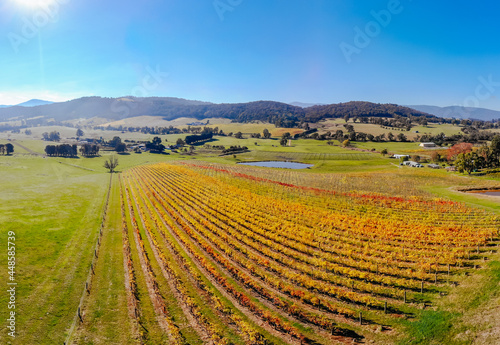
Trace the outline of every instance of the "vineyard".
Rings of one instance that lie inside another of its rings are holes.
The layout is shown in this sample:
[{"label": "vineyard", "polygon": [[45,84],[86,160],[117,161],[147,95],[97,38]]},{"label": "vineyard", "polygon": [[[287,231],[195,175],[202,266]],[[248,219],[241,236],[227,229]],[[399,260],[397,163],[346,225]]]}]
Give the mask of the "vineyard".
[{"label": "vineyard", "polygon": [[192,344],[197,343],[228,344],[327,344],[356,342],[375,332],[390,335],[394,333],[394,320],[411,317],[416,309],[431,305],[436,296],[447,294],[460,280],[462,273],[478,268],[496,248],[499,222],[495,216],[459,203],[433,198],[391,196],[378,193],[335,190],[332,185],[293,183],[294,174],[259,176],[251,169],[204,164],[162,164],[135,167],[120,174],[120,193],[123,251],[128,313],[140,343]]}]

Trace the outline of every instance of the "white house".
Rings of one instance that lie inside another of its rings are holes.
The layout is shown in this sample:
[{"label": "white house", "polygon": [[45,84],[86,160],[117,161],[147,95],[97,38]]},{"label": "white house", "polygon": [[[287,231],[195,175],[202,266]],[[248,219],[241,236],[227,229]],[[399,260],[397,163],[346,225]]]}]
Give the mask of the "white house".
[{"label": "white house", "polygon": [[434,148],[438,146],[435,143],[431,142],[426,142],[424,143],[425,142],[419,144],[421,145],[418,146],[425,148]]},{"label": "white house", "polygon": [[408,158],[411,156],[408,155],[396,154],[395,153],[392,157],[396,159],[397,159],[406,158],[404,157]]}]

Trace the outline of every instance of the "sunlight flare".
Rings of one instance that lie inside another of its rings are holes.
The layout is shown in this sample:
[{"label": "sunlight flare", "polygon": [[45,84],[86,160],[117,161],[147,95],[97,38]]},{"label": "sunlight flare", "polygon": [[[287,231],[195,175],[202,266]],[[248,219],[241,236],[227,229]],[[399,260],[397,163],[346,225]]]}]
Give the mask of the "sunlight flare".
[{"label": "sunlight flare", "polygon": [[17,3],[24,6],[29,7],[35,8],[38,7],[45,7],[50,5],[56,2],[56,0],[13,0]]}]

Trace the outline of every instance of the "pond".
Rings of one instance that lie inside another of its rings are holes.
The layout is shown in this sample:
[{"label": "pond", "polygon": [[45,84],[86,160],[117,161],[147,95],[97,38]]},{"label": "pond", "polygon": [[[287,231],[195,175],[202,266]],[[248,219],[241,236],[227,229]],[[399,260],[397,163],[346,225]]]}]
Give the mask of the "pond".
[{"label": "pond", "polygon": [[259,162],[255,162],[239,163],[237,164],[244,165],[254,166],[265,167],[276,168],[297,169],[304,169],[309,168],[313,166],[313,164],[309,164],[293,162],[277,161],[263,161]]},{"label": "pond", "polygon": [[485,195],[500,197],[500,190],[473,190],[468,192],[473,193],[475,193]]}]

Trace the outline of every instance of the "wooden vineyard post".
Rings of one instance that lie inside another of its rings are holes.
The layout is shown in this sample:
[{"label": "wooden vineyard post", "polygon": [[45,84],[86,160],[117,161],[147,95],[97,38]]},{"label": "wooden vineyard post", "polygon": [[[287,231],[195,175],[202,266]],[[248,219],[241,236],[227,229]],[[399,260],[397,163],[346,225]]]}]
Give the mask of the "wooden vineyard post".
[{"label": "wooden vineyard post", "polygon": [[384,306],[384,314],[387,314],[387,301],[385,301]]},{"label": "wooden vineyard post", "polygon": [[361,326],[362,324],[362,312],[360,312],[359,317],[359,322]]},{"label": "wooden vineyard post", "polygon": [[404,303],[407,303],[407,294],[405,289],[404,294]]},{"label": "wooden vineyard post", "polygon": [[421,282],[421,293],[423,293],[424,283],[423,279]]}]

